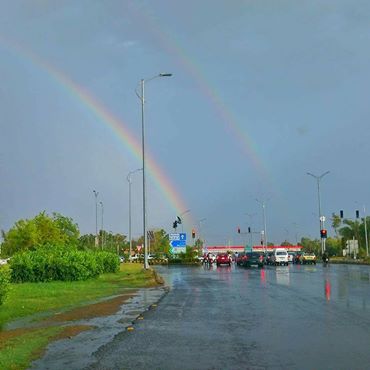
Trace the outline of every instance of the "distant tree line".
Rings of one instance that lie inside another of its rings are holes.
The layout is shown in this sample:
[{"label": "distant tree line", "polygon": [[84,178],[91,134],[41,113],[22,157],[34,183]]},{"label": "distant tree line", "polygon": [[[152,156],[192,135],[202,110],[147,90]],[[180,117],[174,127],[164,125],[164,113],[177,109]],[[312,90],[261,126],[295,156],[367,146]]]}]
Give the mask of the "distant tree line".
[{"label": "distant tree line", "polygon": [[[78,225],[70,218],[57,213],[53,213],[49,216],[46,212],[42,212],[31,219],[22,219],[16,222],[7,232],[2,231],[3,242],[1,244],[1,257],[6,258],[11,257],[15,254],[20,252],[33,251],[45,246],[63,246],[80,250],[102,250],[120,255],[129,255],[129,241],[126,235],[118,233],[113,233],[100,229],[96,245],[96,236],[93,234],[80,235],[80,231]],[[168,254],[170,250],[169,237],[165,230],[159,229],[148,232],[148,247],[151,254]],[[143,237],[132,240],[132,253],[142,253],[139,247],[143,245]]]},{"label": "distant tree line", "polygon": [[[339,215],[333,213],[331,219],[332,223],[331,225],[334,230],[335,235],[326,239],[326,251],[332,256],[343,256],[343,249],[346,249],[346,242],[353,239],[358,240],[359,248],[358,257],[362,258],[366,256],[366,247],[365,224],[365,218],[357,220],[347,219],[341,219]],[[307,237],[302,237],[300,242],[298,244],[302,246],[303,250],[315,252],[317,254],[321,254],[321,246],[320,239],[311,239]],[[370,244],[370,238],[369,234],[370,230],[370,217],[366,217],[366,225],[368,240]],[[281,245],[292,245],[286,240],[281,243]]]}]

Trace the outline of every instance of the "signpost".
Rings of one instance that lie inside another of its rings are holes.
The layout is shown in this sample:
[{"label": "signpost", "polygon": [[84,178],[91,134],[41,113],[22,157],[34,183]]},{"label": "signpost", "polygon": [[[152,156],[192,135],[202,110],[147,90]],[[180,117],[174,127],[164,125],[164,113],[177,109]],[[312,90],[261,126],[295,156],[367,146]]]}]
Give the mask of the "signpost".
[{"label": "signpost", "polygon": [[172,250],[174,254],[178,254],[182,252],[186,253],[186,233],[170,233],[169,236],[171,250]]},{"label": "signpost", "polygon": [[246,245],[244,249],[244,252],[249,253],[247,252],[252,252],[252,247],[247,245]]}]

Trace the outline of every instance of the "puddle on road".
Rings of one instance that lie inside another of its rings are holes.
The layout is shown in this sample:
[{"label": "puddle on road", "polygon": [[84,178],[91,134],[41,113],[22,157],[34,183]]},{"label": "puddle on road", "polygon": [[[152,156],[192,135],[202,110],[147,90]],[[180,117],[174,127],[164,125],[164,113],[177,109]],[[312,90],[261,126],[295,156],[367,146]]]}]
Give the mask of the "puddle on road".
[{"label": "puddle on road", "polygon": [[[54,342],[49,345],[43,358],[33,362],[30,368],[34,370],[57,369],[83,369],[95,362],[94,353],[101,347],[111,342],[117,334],[126,330],[144,311],[148,310],[151,305],[159,301],[166,293],[169,289],[162,287],[157,288],[149,288],[141,289],[131,294],[131,297],[113,297],[117,302],[123,299],[124,301],[115,312],[111,312],[106,315],[98,317],[93,317],[87,313],[79,312],[85,318],[68,323],[68,325],[87,325],[95,329],[83,332],[74,337]],[[84,311],[84,308],[79,309]]]}]

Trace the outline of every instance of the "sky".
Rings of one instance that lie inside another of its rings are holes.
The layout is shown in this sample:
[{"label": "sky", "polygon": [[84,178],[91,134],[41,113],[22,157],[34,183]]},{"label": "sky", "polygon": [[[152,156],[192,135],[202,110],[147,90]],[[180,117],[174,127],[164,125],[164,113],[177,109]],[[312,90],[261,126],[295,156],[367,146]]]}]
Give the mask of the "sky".
[{"label": "sky", "polygon": [[[345,218],[355,218],[355,209],[370,210],[369,136],[370,48],[370,2],[358,0],[317,1],[233,0],[176,1],[72,0],[0,0],[0,228],[6,231],[18,220],[32,218],[40,212],[58,212],[73,219],[78,224],[82,234],[95,232],[95,198],[93,190],[98,191],[98,226],[115,233],[128,234],[128,173],[141,167],[141,117],[140,80],[145,79],[145,129],[147,224],[150,229],[163,228],[170,233],[176,216],[182,215],[183,223],[177,231],[191,232],[192,228],[209,245],[231,244],[238,245],[249,240],[248,227],[254,231],[254,243],[258,243],[263,225],[262,203],[265,202],[267,241],[278,244],[286,239],[293,243],[303,236],[319,238],[317,181],[306,172],[318,175],[330,171],[320,182],[322,213],[327,219],[328,235],[333,235],[330,219],[332,213],[343,209]],[[142,175],[140,171],[132,175],[132,225],[134,238],[142,235]],[[172,77],[154,78],[160,73],[173,73]]]}]

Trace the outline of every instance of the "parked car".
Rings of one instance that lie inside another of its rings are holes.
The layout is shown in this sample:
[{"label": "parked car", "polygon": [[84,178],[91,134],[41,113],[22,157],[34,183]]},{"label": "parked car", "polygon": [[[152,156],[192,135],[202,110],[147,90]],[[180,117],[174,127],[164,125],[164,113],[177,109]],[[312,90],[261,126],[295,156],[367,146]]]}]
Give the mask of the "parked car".
[{"label": "parked car", "polygon": [[288,252],[283,248],[276,248],[274,251],[272,256],[271,259],[273,265],[288,265]]},{"label": "parked car", "polygon": [[223,264],[227,264],[227,265],[231,266],[231,261],[232,263],[231,257],[226,253],[219,253],[216,258],[216,262],[217,266],[219,266]]},{"label": "parked car", "polygon": [[300,258],[300,263],[303,264],[316,264],[316,255],[312,252],[303,252]]},{"label": "parked car", "polygon": [[263,268],[264,266],[264,258],[263,254],[256,252],[246,252],[244,258],[242,262],[243,266],[248,267],[250,267],[254,265],[260,267],[258,268]]},{"label": "parked car", "polygon": [[294,252],[288,252],[288,262],[293,263],[294,259],[296,255],[296,253]]}]

